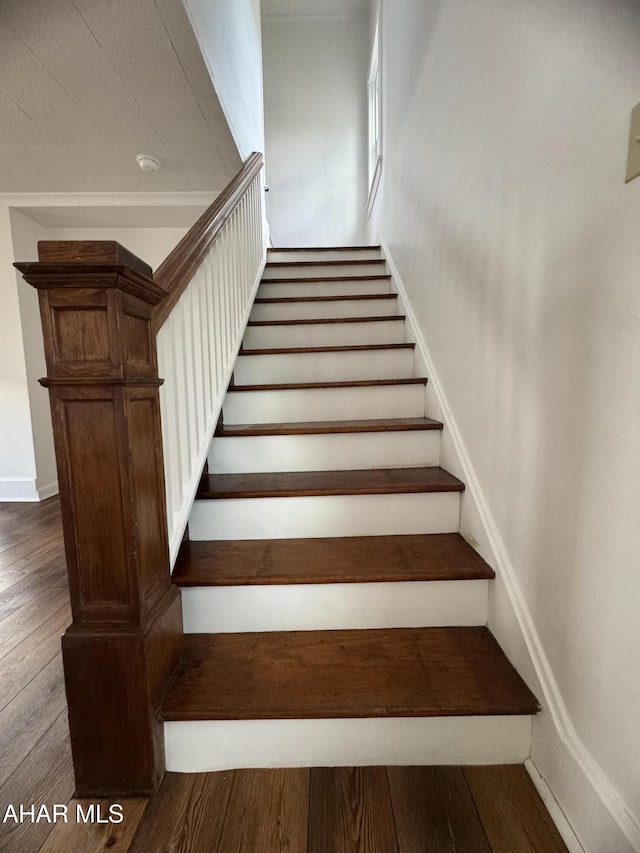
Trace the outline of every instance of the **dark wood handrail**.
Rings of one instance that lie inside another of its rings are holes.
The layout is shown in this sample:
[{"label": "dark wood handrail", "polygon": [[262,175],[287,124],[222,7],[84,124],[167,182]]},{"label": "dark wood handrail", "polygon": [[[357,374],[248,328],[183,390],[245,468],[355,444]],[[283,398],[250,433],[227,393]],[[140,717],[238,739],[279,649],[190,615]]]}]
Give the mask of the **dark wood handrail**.
[{"label": "dark wood handrail", "polygon": [[166,320],[233,212],[263,165],[263,155],[255,151],[248,158],[241,169],[156,270],[153,277],[156,284],[168,292],[168,296],[157,306],[153,313],[153,329],[156,334]]}]

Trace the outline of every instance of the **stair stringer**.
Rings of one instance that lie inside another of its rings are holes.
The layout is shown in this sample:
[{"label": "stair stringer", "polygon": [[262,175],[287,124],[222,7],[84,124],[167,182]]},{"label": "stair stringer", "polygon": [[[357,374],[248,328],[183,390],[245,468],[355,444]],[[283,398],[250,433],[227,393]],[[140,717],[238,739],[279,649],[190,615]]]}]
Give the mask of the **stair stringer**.
[{"label": "stair stringer", "polygon": [[[547,805],[559,831],[571,853],[609,849],[627,853],[640,853],[640,824],[580,738],[573,725],[510,559],[457,423],[390,249],[381,234],[382,251],[392,275],[391,287],[398,295],[398,311],[406,315],[405,340],[415,343],[416,368],[427,377],[425,414],[444,423],[441,450],[441,465],[467,484],[461,502],[459,532],[495,571],[496,575],[490,587],[488,626],[509,659],[539,699],[543,710],[533,721],[531,741],[536,755],[527,759],[525,766]],[[571,822],[572,814],[577,816],[572,823],[588,824],[588,845],[580,842]]]}]

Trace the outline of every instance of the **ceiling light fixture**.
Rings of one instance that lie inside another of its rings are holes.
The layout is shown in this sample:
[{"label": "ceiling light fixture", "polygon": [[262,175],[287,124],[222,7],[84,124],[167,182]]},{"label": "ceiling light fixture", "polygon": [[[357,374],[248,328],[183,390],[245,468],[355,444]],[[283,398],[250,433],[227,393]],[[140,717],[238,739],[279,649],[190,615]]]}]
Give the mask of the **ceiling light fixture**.
[{"label": "ceiling light fixture", "polygon": [[141,171],[148,173],[152,173],[157,172],[161,165],[160,160],[155,156],[147,154],[137,154],[136,160]]}]

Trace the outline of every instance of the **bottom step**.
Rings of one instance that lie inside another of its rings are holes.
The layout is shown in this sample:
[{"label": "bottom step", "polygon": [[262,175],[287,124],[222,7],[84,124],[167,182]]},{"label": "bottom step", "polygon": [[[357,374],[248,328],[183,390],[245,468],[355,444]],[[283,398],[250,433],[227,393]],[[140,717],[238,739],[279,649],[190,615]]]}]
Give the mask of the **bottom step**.
[{"label": "bottom step", "polygon": [[196,773],[245,768],[372,766],[521,764],[530,756],[531,715],[501,716],[340,719],[172,721],[164,723],[165,737],[166,769],[171,772]]},{"label": "bottom step", "polygon": [[363,764],[517,762],[528,755],[531,715],[538,711],[538,703],[485,627],[364,630],[304,631],[244,634],[195,634],[184,637],[185,665],[165,700],[164,713],[168,768],[188,772],[247,766],[283,766]]}]

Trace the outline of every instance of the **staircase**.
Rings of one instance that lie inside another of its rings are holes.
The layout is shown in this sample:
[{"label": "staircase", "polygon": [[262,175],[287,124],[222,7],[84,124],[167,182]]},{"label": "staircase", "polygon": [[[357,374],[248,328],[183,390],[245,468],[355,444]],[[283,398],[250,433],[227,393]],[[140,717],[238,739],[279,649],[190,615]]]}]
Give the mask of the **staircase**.
[{"label": "staircase", "polygon": [[379,247],[271,250],[190,519],[189,538],[179,553],[173,580],[182,588],[186,660],[163,704],[168,770],[191,772],[238,767],[369,764],[514,763],[528,757],[531,716],[540,708],[486,627],[491,569],[458,533],[462,482],[439,466],[442,424],[425,417],[425,377],[415,375],[413,344],[405,340],[405,322]]}]

